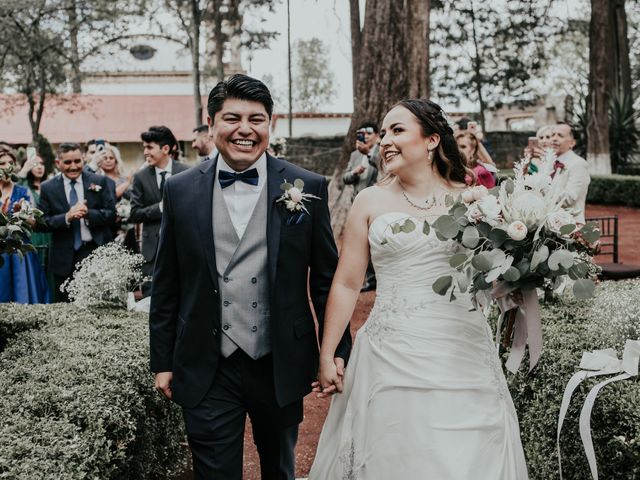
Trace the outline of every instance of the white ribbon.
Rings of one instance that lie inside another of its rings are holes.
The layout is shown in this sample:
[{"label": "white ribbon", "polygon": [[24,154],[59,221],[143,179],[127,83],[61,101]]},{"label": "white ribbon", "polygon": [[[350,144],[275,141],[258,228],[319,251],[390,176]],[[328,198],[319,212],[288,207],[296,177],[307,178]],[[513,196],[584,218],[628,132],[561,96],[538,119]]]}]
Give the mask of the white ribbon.
[{"label": "white ribbon", "polygon": [[130,310],[146,313],[149,313],[150,307],[150,297],[146,297],[140,301],[136,303],[133,292],[129,292],[127,298],[127,309]]},{"label": "white ribbon", "polygon": [[640,340],[626,340],[622,361],[618,359],[615,349],[596,350],[592,352],[584,352],[580,364],[581,370],[571,377],[564,392],[560,409],[557,432],[557,448],[560,476],[562,480],[562,470],[560,444],[560,436],[562,427],[569,405],[572,394],[580,383],[585,379],[597,376],[614,374],[618,375],[599,383],[592,388],[586,398],[581,411],[579,421],[579,431],[592,476],[593,480],[598,480],[597,464],[591,434],[590,422],[592,409],[599,391],[607,384],[637,376],[640,359]]}]

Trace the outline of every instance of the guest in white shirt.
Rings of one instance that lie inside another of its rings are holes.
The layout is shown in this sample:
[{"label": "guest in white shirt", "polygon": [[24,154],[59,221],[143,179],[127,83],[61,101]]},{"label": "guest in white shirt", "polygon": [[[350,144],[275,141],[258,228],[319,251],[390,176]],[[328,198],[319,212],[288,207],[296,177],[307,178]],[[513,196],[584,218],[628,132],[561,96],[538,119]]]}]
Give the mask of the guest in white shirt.
[{"label": "guest in white shirt", "polygon": [[[159,234],[162,212],[162,198],[164,186],[166,179],[189,168],[171,157],[179,150],[177,140],[169,128],[165,126],[156,126],[141,134],[144,154],[147,165],[135,174],[131,191],[131,207],[130,222],[143,224],[141,252],[145,259],[142,272],[147,276],[152,276]],[[144,296],[148,296],[150,292],[151,282],[145,282],[142,289]]]},{"label": "guest in white shirt", "polygon": [[568,209],[573,213],[576,223],[580,225],[585,224],[585,214],[586,200],[590,178],[587,161],[572,151],[576,143],[572,129],[568,124],[558,124],[553,127],[551,141],[551,145],[557,156],[555,171],[554,191],[559,193],[563,207]]},{"label": "guest in white shirt", "polygon": [[211,160],[216,156],[218,152],[212,137],[210,134],[208,125],[204,124],[195,128],[193,131],[195,135],[191,146],[198,154],[200,162]]}]

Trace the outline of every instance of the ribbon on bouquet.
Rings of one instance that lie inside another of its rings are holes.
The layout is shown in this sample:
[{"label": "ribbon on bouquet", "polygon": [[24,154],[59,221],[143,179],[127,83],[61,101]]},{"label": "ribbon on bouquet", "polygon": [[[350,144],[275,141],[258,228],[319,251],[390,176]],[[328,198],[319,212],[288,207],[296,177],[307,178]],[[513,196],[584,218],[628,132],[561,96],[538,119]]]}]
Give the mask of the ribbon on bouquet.
[{"label": "ribbon on bouquet", "polygon": [[588,378],[604,375],[619,374],[614,377],[610,378],[595,385],[588,394],[582,407],[579,419],[579,431],[592,476],[593,480],[598,480],[597,463],[591,433],[591,414],[597,395],[602,388],[610,383],[630,378],[637,376],[640,360],[640,340],[626,340],[622,360],[618,359],[615,349],[595,350],[591,352],[584,352],[580,364],[580,371],[574,374],[568,382],[564,392],[560,409],[557,430],[557,448],[560,476],[562,480],[562,469],[560,445],[560,434],[573,392],[582,381]]},{"label": "ribbon on bouquet", "polygon": [[529,372],[533,369],[539,360],[542,350],[542,332],[537,293],[535,289],[522,290],[522,302],[515,300],[513,293],[516,289],[505,282],[498,282],[491,292],[491,296],[495,299],[500,311],[496,333],[496,347],[499,347],[501,331],[505,317],[511,310],[516,309],[513,327],[513,340],[509,357],[505,365],[509,371],[516,374],[524,357],[526,346],[529,346]]}]

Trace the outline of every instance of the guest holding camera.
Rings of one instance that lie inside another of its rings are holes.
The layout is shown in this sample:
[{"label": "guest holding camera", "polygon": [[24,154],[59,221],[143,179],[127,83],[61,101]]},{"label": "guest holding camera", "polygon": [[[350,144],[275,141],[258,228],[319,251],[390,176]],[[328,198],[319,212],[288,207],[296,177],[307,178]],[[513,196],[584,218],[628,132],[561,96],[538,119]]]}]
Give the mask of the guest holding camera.
[{"label": "guest holding camera", "polygon": [[347,185],[353,185],[352,201],[362,189],[373,185],[377,180],[379,165],[379,133],[377,125],[373,122],[368,121],[361,124],[356,132],[356,149],[352,152],[348,166],[343,175],[343,182]]},{"label": "guest holding camera", "polygon": [[492,188],[496,186],[496,181],[492,173],[486,168],[486,162],[482,162],[479,157],[480,147],[481,144],[477,137],[471,132],[467,130],[465,131],[458,131],[455,136],[459,149],[465,158],[467,163],[467,167],[473,171],[476,177],[475,182],[478,185],[482,185],[488,188]]},{"label": "guest holding camera", "polygon": [[544,156],[546,150],[552,149],[551,140],[553,132],[553,126],[549,125],[544,125],[538,129],[535,137],[530,137],[528,140],[528,144],[524,151],[524,156],[530,160],[527,169],[527,174],[535,173],[539,171],[538,161]]}]

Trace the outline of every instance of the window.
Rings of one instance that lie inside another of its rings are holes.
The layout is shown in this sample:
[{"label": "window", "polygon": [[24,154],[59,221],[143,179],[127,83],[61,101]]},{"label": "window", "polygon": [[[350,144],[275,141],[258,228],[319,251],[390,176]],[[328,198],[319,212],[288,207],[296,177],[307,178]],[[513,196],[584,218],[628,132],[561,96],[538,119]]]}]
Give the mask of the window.
[{"label": "window", "polygon": [[137,45],[130,48],[130,52],[135,59],[142,60],[148,60],[152,58],[156,52],[156,49],[147,45]]}]

